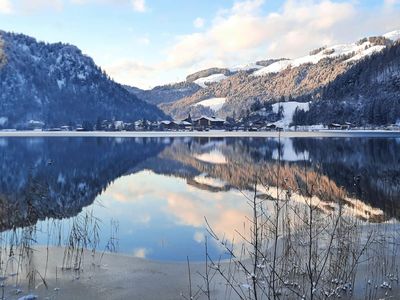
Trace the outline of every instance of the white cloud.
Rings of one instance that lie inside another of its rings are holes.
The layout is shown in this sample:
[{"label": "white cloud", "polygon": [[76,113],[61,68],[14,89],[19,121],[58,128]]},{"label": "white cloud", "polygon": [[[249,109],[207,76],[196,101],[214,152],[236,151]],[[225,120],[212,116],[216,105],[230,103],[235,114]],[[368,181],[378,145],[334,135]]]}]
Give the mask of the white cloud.
[{"label": "white cloud", "polygon": [[205,20],[203,18],[197,17],[199,18],[196,18],[193,22],[194,27],[199,29],[204,27],[205,23]]},{"label": "white cloud", "polygon": [[235,14],[245,15],[248,14],[252,14],[256,11],[263,5],[265,1],[263,0],[247,0],[243,1],[239,1],[234,4],[231,11]]},{"label": "white cloud", "polygon": [[[203,32],[196,32],[175,37],[171,45],[164,50],[165,60],[152,65],[151,70],[147,70],[144,76],[150,80],[157,77],[162,73],[169,73],[173,70],[182,74],[181,80],[190,72],[205,68],[216,66],[229,66],[251,62],[261,59],[280,57],[292,58],[304,55],[314,48],[324,45],[355,41],[361,37],[380,34],[400,28],[399,10],[393,5],[389,6],[383,2],[380,8],[373,11],[360,6],[359,2],[350,0],[337,2],[333,0],[286,0],[281,8],[275,12],[263,13],[264,0],[247,0],[236,2],[230,9],[218,11],[209,28]],[[138,76],[129,76],[129,83],[134,85],[137,81],[144,82],[143,74],[135,72]],[[122,79],[118,73],[114,73],[116,80]],[[393,4],[399,0],[385,0]]]},{"label": "white cloud", "polygon": [[[333,41],[332,31],[343,22],[350,20],[355,14],[355,9],[351,3],[338,3],[330,1],[286,1],[282,12],[265,15],[260,15],[260,7],[264,4],[262,0],[249,0],[235,3],[231,10],[222,12],[218,14],[209,30],[203,33],[195,33],[178,37],[175,44],[168,51],[168,62],[171,67],[186,67],[206,60],[211,61],[218,61],[228,64],[239,62],[244,58],[248,61],[255,59],[254,55],[261,57],[274,56],[293,56],[300,55],[314,47],[320,46],[322,42]],[[278,48],[270,47],[273,43],[278,44]]]},{"label": "white cloud", "polygon": [[64,6],[64,4],[62,0],[22,0],[20,1],[19,2],[19,10],[24,12],[27,13],[32,13],[46,9],[62,10]]},{"label": "white cloud", "polygon": [[131,0],[131,3],[134,10],[138,12],[145,12],[147,9],[146,5],[145,0]]},{"label": "white cloud", "polygon": [[0,13],[9,13],[13,12],[32,13],[38,12],[47,9],[62,10],[67,3],[74,5],[99,4],[108,5],[131,6],[133,10],[139,12],[143,12],[147,11],[147,8],[145,0],[13,0],[13,6],[12,4],[12,0],[0,0]]},{"label": "white cloud", "polygon": [[[30,14],[50,9],[52,10],[61,11],[64,6],[63,0],[17,0],[13,1],[9,0],[0,0],[0,14],[16,14],[21,13],[26,14]],[[74,0],[77,1],[79,0]]]},{"label": "white cloud", "polygon": [[151,42],[149,38],[146,36],[142,37],[141,37],[137,39],[137,43],[140,45],[144,46],[148,46]]},{"label": "white cloud", "polygon": [[400,0],[384,0],[384,3],[387,5],[395,5],[400,3]]},{"label": "white cloud", "polygon": [[150,82],[155,83],[154,78],[157,71],[156,67],[151,66],[138,61],[126,60],[119,60],[105,67],[106,71],[111,77],[119,82],[127,84],[134,82],[136,87],[146,88],[150,88]]},{"label": "white cloud", "polygon": [[12,5],[10,1],[11,0],[0,0],[0,14],[8,14],[12,13],[13,9],[12,10]]}]

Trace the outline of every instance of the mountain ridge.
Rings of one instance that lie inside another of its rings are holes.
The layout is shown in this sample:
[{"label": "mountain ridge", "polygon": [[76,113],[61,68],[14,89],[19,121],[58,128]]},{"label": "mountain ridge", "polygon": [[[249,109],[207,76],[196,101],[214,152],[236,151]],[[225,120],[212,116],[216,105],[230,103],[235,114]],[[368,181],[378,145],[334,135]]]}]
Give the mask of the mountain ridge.
[{"label": "mountain ridge", "polygon": [[120,84],[113,82],[105,72],[95,64],[92,58],[83,54],[80,49],[72,45],[60,43],[48,44],[22,34],[17,34],[0,31],[0,127],[7,128],[23,127],[32,121],[46,124],[46,126],[56,126],[87,121],[94,122],[98,119],[117,119],[127,121],[132,121],[144,118],[152,120],[165,118],[165,114],[156,107],[141,100],[124,89]]},{"label": "mountain ridge", "polygon": [[[353,43],[322,47],[310,51],[308,55],[295,59],[282,59],[261,61],[236,68],[212,68],[193,73],[187,77],[192,83],[196,83],[200,88],[182,98],[171,101],[159,101],[158,106],[166,113],[177,119],[185,118],[189,113],[193,116],[206,115],[216,115],[220,117],[242,117],[248,115],[253,105],[259,103],[263,104],[297,100],[301,102],[319,100],[322,89],[351,70],[353,66],[357,65],[375,54],[383,60],[382,50],[396,46],[397,41],[400,37],[400,31],[393,31],[381,36],[365,38]],[[225,102],[220,109],[214,110],[209,107],[201,107],[200,102],[208,104],[210,99],[216,99],[220,102],[223,97]],[[146,91],[150,98],[157,96],[150,91]],[[165,87],[165,93],[169,90]]]}]

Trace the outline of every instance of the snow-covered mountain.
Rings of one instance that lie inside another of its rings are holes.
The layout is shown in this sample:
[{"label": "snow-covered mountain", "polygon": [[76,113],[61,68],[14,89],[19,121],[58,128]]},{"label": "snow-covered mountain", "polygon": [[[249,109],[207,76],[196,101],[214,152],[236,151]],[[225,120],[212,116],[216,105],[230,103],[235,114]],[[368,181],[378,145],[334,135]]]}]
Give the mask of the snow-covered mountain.
[{"label": "snow-covered mountain", "polygon": [[[365,38],[353,43],[325,46],[311,51],[307,55],[293,59],[273,59],[256,62],[241,66],[222,68],[212,68],[194,73],[188,76],[185,83],[198,86],[198,90],[194,89],[182,98],[164,102],[160,98],[159,105],[166,113],[176,118],[185,118],[189,113],[193,116],[204,114],[215,114],[221,117],[234,116],[243,116],[249,114],[254,106],[273,104],[279,101],[304,102],[310,102],[310,113],[314,112],[311,104],[319,100],[334,100],[332,99],[322,99],[323,92],[335,82],[340,82],[344,87],[352,82],[343,82],[343,78],[348,78],[356,68],[364,65],[366,61],[380,61],[381,64],[376,63],[375,73],[390,74],[394,76],[379,77],[389,86],[393,85],[400,76],[397,72],[399,64],[396,56],[392,54],[390,62],[386,57],[389,52],[395,52],[399,45],[400,31],[393,31],[381,36]],[[370,76],[368,80],[372,80],[372,72],[367,68],[362,68],[360,76]],[[367,98],[361,105],[370,105],[371,100],[366,93],[363,98]],[[334,97],[336,101],[343,101],[340,97],[331,93],[329,97]],[[361,122],[361,118],[357,119],[353,116],[347,116],[354,121]],[[390,96],[400,92],[395,89],[391,89]],[[148,90],[150,97],[158,98],[156,94]],[[350,102],[359,101],[350,97]],[[334,116],[328,120],[334,120],[338,116]],[[365,123],[371,122],[364,118]],[[153,98],[152,103],[156,102]]]},{"label": "snow-covered mountain", "polygon": [[139,99],[128,92],[120,85],[112,81],[93,61],[90,57],[83,55],[81,51],[74,46],[60,43],[50,44],[39,42],[28,36],[0,31],[0,127],[6,128],[24,126],[31,121],[44,123],[49,126],[65,125],[72,122],[81,123],[85,121],[95,122],[98,118],[107,119],[116,119],[130,121],[141,118],[154,119],[164,118],[164,114],[157,108]]}]

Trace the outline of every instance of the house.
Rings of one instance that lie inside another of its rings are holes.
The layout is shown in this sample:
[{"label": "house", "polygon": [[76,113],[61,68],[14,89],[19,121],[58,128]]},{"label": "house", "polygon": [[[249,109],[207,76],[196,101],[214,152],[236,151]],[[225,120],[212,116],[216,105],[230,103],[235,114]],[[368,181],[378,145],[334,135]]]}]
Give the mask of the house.
[{"label": "house", "polygon": [[71,129],[71,127],[67,125],[64,125],[60,127],[61,129],[61,131],[70,131]]},{"label": "house", "polygon": [[135,124],[133,123],[125,123],[124,125],[126,131],[135,131]]},{"label": "house", "polygon": [[195,127],[200,128],[207,128],[222,129],[224,126],[225,120],[215,117],[201,116],[200,118],[193,120],[193,123]]},{"label": "house", "polygon": [[114,126],[115,130],[120,131],[122,131],[123,130],[125,125],[123,121],[114,121]]},{"label": "house", "polygon": [[136,129],[137,128],[139,130],[147,130],[151,129],[152,125],[151,122],[148,121],[144,119],[140,120],[139,120],[134,123]]},{"label": "house", "polygon": [[277,126],[276,125],[271,123],[272,124],[267,124],[265,127],[265,128],[267,131],[276,130],[277,128]]},{"label": "house", "polygon": [[355,126],[353,124],[349,122],[346,122],[343,124],[332,123],[328,125],[328,129],[335,129],[348,130],[353,127]]},{"label": "house", "polygon": [[161,121],[160,124],[160,129],[163,130],[178,130],[180,126],[180,124],[174,121],[170,121],[166,120],[167,121]]},{"label": "house", "polygon": [[188,121],[185,120],[187,119],[180,121],[179,124],[179,128],[183,130],[191,130],[192,128],[192,123]]},{"label": "house", "polygon": [[328,129],[341,129],[342,127],[343,126],[337,123],[331,123],[328,125]]},{"label": "house", "polygon": [[189,113],[188,117],[181,121],[183,122],[187,122],[191,124],[193,123],[193,121],[190,114]]},{"label": "house", "polygon": [[43,129],[45,126],[44,122],[32,120],[31,119],[28,123],[28,128],[32,130],[39,129]]},{"label": "house", "polygon": [[258,119],[250,123],[250,127],[255,129],[259,130],[263,127],[265,126],[265,122],[261,119]]}]

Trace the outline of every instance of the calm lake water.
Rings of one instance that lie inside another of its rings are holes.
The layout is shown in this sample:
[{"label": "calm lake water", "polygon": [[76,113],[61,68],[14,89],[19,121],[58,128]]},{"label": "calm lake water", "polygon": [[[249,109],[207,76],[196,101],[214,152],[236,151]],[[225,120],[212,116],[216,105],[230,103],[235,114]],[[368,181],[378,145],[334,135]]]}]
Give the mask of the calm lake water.
[{"label": "calm lake water", "polygon": [[[98,220],[100,242],[98,249],[102,250],[108,247],[123,253],[156,260],[183,261],[188,255],[191,260],[204,260],[204,238],[207,233],[205,217],[216,233],[230,238],[243,228],[247,216],[251,211],[246,198],[252,192],[255,175],[267,186],[276,186],[277,169],[286,182],[284,188],[295,190],[295,185],[306,181],[313,173],[322,176],[327,184],[322,187],[321,196],[328,188],[330,193],[343,189],[347,195],[342,199],[361,220],[375,222],[397,219],[400,213],[400,139],[359,137],[349,138],[122,138],[77,137],[71,138],[36,138],[0,138],[0,224],[3,234],[9,233],[12,228],[36,225],[37,231],[36,238],[38,244],[64,244],[78,214],[82,218],[89,214]],[[220,248],[210,242],[210,254],[215,257],[222,254]],[[354,205],[358,199],[365,205]]]}]

